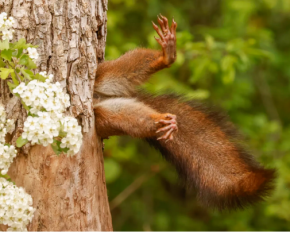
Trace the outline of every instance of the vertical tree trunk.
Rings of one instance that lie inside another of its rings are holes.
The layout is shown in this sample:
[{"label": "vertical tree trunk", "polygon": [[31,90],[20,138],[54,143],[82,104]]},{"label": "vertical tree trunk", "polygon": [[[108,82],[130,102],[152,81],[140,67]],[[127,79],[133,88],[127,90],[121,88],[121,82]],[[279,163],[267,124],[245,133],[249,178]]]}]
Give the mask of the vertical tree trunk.
[{"label": "vertical tree trunk", "polygon": [[[83,128],[83,144],[80,152],[76,156],[70,157],[62,155],[58,158],[49,147],[35,146],[31,148],[26,146],[14,161],[8,173],[17,186],[23,186],[27,192],[32,196],[36,210],[32,223],[28,226],[28,230],[44,230],[48,231],[71,230],[112,230],[112,226],[104,173],[101,141],[97,137],[94,125],[94,116],[92,106],[92,93],[96,69],[99,61],[103,60],[106,37],[106,20],[107,0],[0,0],[0,12],[4,11],[15,18],[17,22],[16,26],[15,41],[23,37],[30,43],[39,45],[38,50],[40,57],[37,63],[40,71],[47,71],[54,74],[55,80],[60,82],[65,90],[70,94],[71,100],[70,114],[78,118]],[[6,106],[8,117],[16,120],[17,128],[12,138],[13,143],[21,133],[26,115],[18,99],[10,94],[5,82],[1,80],[0,93],[2,103]]]}]

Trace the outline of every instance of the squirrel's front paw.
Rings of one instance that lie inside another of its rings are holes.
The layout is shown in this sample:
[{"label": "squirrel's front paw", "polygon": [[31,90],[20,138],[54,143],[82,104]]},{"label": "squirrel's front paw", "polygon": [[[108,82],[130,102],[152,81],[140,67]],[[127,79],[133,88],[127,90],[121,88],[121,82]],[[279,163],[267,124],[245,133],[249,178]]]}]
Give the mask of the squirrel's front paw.
[{"label": "squirrel's front paw", "polygon": [[164,118],[156,122],[156,123],[161,124],[165,125],[164,126],[160,128],[156,131],[156,133],[165,132],[165,134],[157,138],[157,140],[167,140],[164,142],[170,141],[168,140],[173,140],[173,132],[178,130],[176,119],[176,115],[168,114],[163,114]]},{"label": "squirrel's front paw", "polygon": [[160,38],[155,38],[158,43],[162,46],[164,59],[164,64],[168,66],[172,64],[175,61],[176,57],[176,32],[177,24],[174,20],[173,18],[171,26],[169,28],[168,19],[160,14],[160,16],[158,16],[158,22],[161,29],[153,22],[152,21],[153,27],[158,34]]}]

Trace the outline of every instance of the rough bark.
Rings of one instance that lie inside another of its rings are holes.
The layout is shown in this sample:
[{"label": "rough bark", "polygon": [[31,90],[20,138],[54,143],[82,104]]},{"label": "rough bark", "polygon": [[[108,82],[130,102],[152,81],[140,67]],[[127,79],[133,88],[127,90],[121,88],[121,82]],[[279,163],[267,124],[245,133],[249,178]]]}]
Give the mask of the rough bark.
[{"label": "rough bark", "polygon": [[[76,156],[69,158],[63,155],[57,157],[50,147],[35,146],[30,148],[26,146],[17,157],[9,170],[9,174],[17,186],[23,186],[27,192],[32,195],[36,211],[32,223],[28,226],[28,230],[44,230],[48,231],[71,230],[112,230],[111,218],[105,181],[101,143],[96,134],[94,123],[94,116],[92,106],[92,91],[98,62],[103,60],[106,36],[106,20],[107,0],[0,0],[0,12],[5,11],[17,20],[15,40],[24,37],[30,43],[39,45],[38,50],[40,57],[37,63],[40,71],[47,71],[54,74],[55,80],[60,82],[65,90],[71,95],[71,106],[68,113],[78,118],[83,127],[84,140],[81,150]],[[21,133],[26,115],[18,99],[10,94],[5,81],[1,80],[0,91],[1,102],[6,106],[8,117],[16,120],[17,128],[12,137],[13,143]]]}]

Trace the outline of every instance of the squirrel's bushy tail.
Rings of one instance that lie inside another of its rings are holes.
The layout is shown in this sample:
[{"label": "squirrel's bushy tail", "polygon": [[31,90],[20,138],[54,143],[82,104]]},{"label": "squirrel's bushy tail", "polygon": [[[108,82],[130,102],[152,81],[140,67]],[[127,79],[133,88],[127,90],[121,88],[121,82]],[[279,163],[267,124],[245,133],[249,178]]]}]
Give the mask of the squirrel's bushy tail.
[{"label": "squirrel's bushy tail", "polygon": [[240,144],[235,129],[225,116],[217,112],[213,112],[196,102],[187,102],[183,101],[179,98],[168,95],[154,97],[141,94],[138,99],[161,113],[171,113],[177,116],[178,131],[174,133],[174,140],[167,143],[153,139],[146,140],[161,152],[164,157],[175,166],[182,179],[184,179],[187,185],[193,187],[197,190],[197,194],[202,203],[211,206],[221,209],[241,208],[262,199],[273,187],[273,182],[275,175],[275,171],[271,169],[265,169],[254,160]]}]

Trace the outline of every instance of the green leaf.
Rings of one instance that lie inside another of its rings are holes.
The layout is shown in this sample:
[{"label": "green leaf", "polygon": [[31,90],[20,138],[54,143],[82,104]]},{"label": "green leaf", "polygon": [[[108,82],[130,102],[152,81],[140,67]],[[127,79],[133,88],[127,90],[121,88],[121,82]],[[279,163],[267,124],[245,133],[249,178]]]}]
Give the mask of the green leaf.
[{"label": "green leaf", "polygon": [[38,48],[39,46],[40,45],[35,45],[28,43],[27,45],[27,49],[29,47],[34,48]]},{"label": "green leaf", "polygon": [[9,88],[12,93],[13,89],[15,89],[18,85],[10,82],[8,81],[7,83]]},{"label": "green leaf", "polygon": [[57,140],[54,139],[54,141],[51,145],[52,148],[56,154],[56,155],[60,155],[62,153],[67,153],[69,149],[70,148],[61,148],[60,146],[61,142]]},{"label": "green leaf", "polygon": [[21,135],[16,141],[16,145],[17,147],[21,147],[25,145],[28,141],[27,139],[23,139]]},{"label": "green leaf", "polygon": [[8,39],[3,41],[0,40],[0,50],[10,49],[9,48],[9,43]]},{"label": "green leaf", "polygon": [[9,48],[12,49],[13,49],[16,43],[11,42],[10,44],[9,42]]},{"label": "green leaf", "polygon": [[235,69],[233,68],[231,69],[230,69],[224,73],[222,79],[224,84],[228,84],[233,82],[235,78]]},{"label": "green leaf", "polygon": [[21,102],[24,108],[28,111],[31,109],[22,101]]},{"label": "green leaf", "polygon": [[226,55],[226,56],[222,58],[221,63],[221,67],[223,71],[226,71],[232,69],[234,64],[237,62],[237,58],[234,56],[230,55]]},{"label": "green leaf", "polygon": [[15,63],[11,61],[7,61],[10,67],[15,68]]},{"label": "green leaf", "polygon": [[58,148],[58,146],[56,142],[55,142],[51,144],[51,146],[56,155],[58,155],[58,157],[61,153]]},{"label": "green leaf", "polygon": [[194,83],[198,81],[203,75],[206,71],[208,66],[211,62],[207,57],[203,57],[203,58],[198,59],[194,61],[195,66],[194,70],[194,74],[190,77],[190,83]]},{"label": "green leaf", "polygon": [[12,55],[13,57],[17,57],[18,51],[19,50],[13,50]]},{"label": "green leaf", "polygon": [[12,69],[4,68],[0,68],[0,78],[4,80],[8,78],[6,77],[8,77],[10,73],[14,72],[14,70]]},{"label": "green leaf", "polygon": [[14,52],[10,49],[5,50],[1,51],[1,57],[6,60],[11,61],[12,56],[12,52]]},{"label": "green leaf", "polygon": [[45,82],[46,78],[41,75],[37,73],[35,76],[35,79],[40,80],[40,81]]},{"label": "green leaf", "polygon": [[18,52],[16,57],[19,58],[20,58],[23,53],[23,49],[19,49],[17,50]]},{"label": "green leaf", "polygon": [[24,77],[30,80],[34,79],[34,73],[30,70],[26,70],[28,69],[21,68],[20,70]]},{"label": "green leaf", "polygon": [[206,35],[205,40],[208,48],[210,49],[214,48],[215,44],[214,38],[212,36],[208,35]]},{"label": "green leaf", "polygon": [[70,148],[60,148],[60,149],[63,153],[67,153],[69,149]]},{"label": "green leaf", "polygon": [[14,184],[15,184],[11,179],[9,175],[8,174],[2,175],[0,171],[0,178],[4,178],[8,181]]},{"label": "green leaf", "polygon": [[28,47],[26,43],[26,40],[23,38],[22,38],[16,42],[13,48],[16,49],[27,49]]},{"label": "green leaf", "polygon": [[12,72],[11,75],[12,79],[14,83],[14,84],[19,85],[19,81],[17,80],[15,72]]},{"label": "green leaf", "polygon": [[0,67],[6,67],[6,63],[2,60],[4,59],[0,59]]},{"label": "green leaf", "polygon": [[29,56],[26,54],[25,54],[22,56],[21,57],[19,60],[19,64],[23,65],[27,65],[29,61]]},{"label": "green leaf", "polygon": [[37,67],[33,60],[29,58],[28,61],[27,65],[26,63],[27,68],[32,69],[36,69]]},{"label": "green leaf", "polygon": [[61,130],[60,129],[59,136],[61,137],[65,137],[67,134],[67,132],[65,132]]}]

